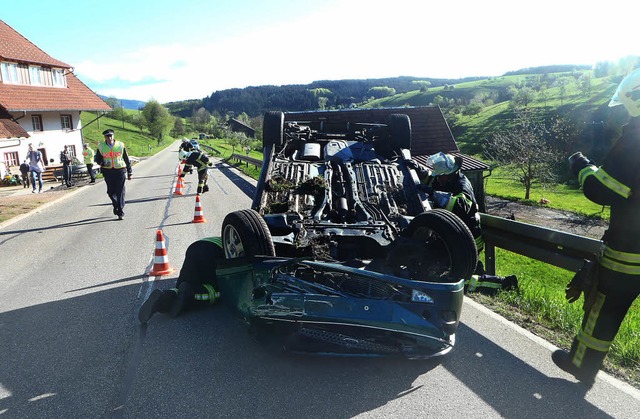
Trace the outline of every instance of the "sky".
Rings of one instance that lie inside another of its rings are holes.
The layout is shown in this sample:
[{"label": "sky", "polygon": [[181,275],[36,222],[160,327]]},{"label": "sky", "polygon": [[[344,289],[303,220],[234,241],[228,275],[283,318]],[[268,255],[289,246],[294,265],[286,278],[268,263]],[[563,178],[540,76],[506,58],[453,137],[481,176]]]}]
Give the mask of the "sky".
[{"label": "sky", "polygon": [[5,1],[0,10],[0,19],[51,56],[72,66],[76,75],[96,93],[123,99],[166,102],[203,98],[218,90],[251,86],[305,84],[320,80],[359,79],[410,76],[425,78],[459,78],[471,76],[498,76],[507,72],[529,67],[564,64],[591,65],[603,61],[615,62],[625,56],[640,54],[636,23],[627,0],[609,0],[596,6],[574,0],[539,0],[535,2],[518,2],[511,0],[195,0],[65,0],[30,0],[27,8],[23,2]]}]

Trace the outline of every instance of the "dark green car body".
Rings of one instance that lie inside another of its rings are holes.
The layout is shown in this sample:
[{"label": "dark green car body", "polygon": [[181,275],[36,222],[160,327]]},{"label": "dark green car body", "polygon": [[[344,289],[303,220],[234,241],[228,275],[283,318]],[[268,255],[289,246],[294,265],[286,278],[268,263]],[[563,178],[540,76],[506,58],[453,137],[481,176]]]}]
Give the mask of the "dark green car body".
[{"label": "dark green car body", "polygon": [[463,299],[463,281],[443,283],[405,279],[340,264],[274,257],[253,257],[244,259],[221,260],[217,272],[218,285],[224,300],[255,330],[259,330],[260,334],[278,342],[288,351],[319,354],[363,356],[399,356],[411,358],[425,358],[446,353],[453,347]]}]

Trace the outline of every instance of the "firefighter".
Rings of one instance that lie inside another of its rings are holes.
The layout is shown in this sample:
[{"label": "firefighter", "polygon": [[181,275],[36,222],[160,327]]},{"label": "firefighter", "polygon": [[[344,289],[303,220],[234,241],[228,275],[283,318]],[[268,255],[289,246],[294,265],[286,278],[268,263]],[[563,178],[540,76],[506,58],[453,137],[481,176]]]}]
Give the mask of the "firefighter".
[{"label": "firefighter", "polygon": [[[484,242],[481,229],[477,203],[471,182],[460,170],[463,162],[462,157],[455,157],[449,154],[440,152],[427,157],[427,164],[434,169],[431,170],[414,162],[408,164],[412,168],[416,168],[423,190],[430,194],[435,206],[451,211],[461,219],[473,235],[479,255],[484,249]],[[513,275],[505,277],[490,275],[485,273],[482,263],[479,259],[475,274],[469,279],[465,281],[465,292],[478,292],[494,296],[498,290],[518,290],[518,279]]]},{"label": "firefighter", "polygon": [[207,184],[208,176],[208,168],[212,166],[212,163],[207,155],[203,152],[195,150],[190,152],[184,151],[180,151],[179,154],[181,160],[185,163],[185,167],[188,165],[195,167],[198,174],[198,181],[197,194],[205,193],[210,190]]},{"label": "firefighter", "polygon": [[[182,138],[182,142],[179,148],[179,154],[180,156],[180,151],[190,152],[195,150],[195,148],[193,144],[186,138]],[[185,164],[185,166],[181,174],[180,173],[180,177],[184,177],[187,172],[191,174],[193,173],[193,170],[191,165]]]},{"label": "firefighter", "polygon": [[640,193],[640,171],[637,164],[640,159],[640,68],[623,79],[609,103],[610,107],[623,105],[631,118],[623,128],[621,136],[610,150],[599,167],[579,152],[569,156],[569,168],[577,176],[585,197],[596,204],[610,206],[610,225],[603,237],[604,249],[593,270],[580,278],[592,278],[593,287],[584,287],[577,275],[567,287],[567,299],[572,303],[584,292],[584,316],[580,330],[573,340],[570,351],[556,350],[552,355],[552,360],[558,367],[571,374],[587,386],[591,387],[624,318],[632,303],[640,294],[640,239]]},{"label": "firefighter", "polygon": [[211,305],[219,299],[220,295],[216,290],[217,286],[216,279],[216,260],[225,257],[220,236],[201,239],[191,244],[186,251],[183,265],[174,288],[166,290],[155,289],[141,306],[138,316],[140,322],[144,324],[156,313],[166,313],[174,317],[193,307]]},{"label": "firefighter", "polygon": [[94,158],[95,162],[101,166],[101,170],[107,187],[107,193],[113,205],[113,212],[121,221],[124,217],[125,195],[126,190],[125,185],[125,180],[131,180],[132,172],[130,161],[124,143],[114,140],[114,130],[108,129],[102,133],[106,141],[99,143]]}]

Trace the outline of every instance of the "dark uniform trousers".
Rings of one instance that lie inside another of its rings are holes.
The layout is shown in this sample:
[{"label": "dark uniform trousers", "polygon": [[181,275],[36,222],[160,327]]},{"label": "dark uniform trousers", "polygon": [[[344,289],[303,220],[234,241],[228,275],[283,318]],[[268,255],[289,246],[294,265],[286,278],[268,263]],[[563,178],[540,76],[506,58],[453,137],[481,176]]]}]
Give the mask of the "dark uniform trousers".
[{"label": "dark uniform trousers", "polygon": [[113,205],[115,215],[123,215],[123,209],[125,205],[125,194],[126,190],[125,185],[127,174],[125,168],[119,169],[104,169],[103,167],[102,171],[107,188],[107,193]]},{"label": "dark uniform trousers", "polygon": [[193,298],[188,301],[184,309],[199,307],[208,306],[216,302],[219,297],[218,286],[216,279],[216,260],[225,258],[220,238],[209,238],[196,241],[189,246],[185,254],[185,258],[177,281],[175,287],[169,290],[163,291],[163,298],[159,301],[158,312],[165,313],[170,311],[179,293],[178,289],[182,283],[187,282],[193,292]]}]

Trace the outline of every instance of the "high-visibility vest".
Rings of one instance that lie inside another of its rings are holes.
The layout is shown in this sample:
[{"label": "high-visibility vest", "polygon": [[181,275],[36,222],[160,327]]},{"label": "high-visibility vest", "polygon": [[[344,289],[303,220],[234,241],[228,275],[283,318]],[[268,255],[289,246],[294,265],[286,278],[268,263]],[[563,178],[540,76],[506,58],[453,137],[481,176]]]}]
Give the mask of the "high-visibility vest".
[{"label": "high-visibility vest", "polygon": [[84,158],[84,163],[87,164],[93,164],[94,152],[91,148],[88,148],[83,150],[82,154]]},{"label": "high-visibility vest", "polygon": [[105,142],[99,143],[98,149],[103,157],[103,162],[101,166],[102,168],[111,169],[121,169],[127,167],[123,158],[124,144],[119,141],[115,141],[112,147],[109,147]]}]

